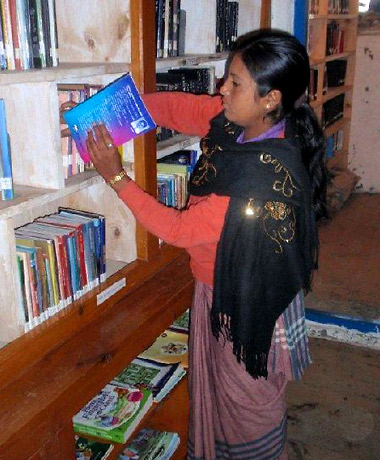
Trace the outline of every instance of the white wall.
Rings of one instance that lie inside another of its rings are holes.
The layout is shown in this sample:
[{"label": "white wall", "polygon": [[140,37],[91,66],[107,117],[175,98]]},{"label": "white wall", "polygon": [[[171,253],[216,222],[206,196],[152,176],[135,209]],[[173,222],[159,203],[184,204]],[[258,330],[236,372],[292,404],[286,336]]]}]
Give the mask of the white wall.
[{"label": "white wall", "polygon": [[272,0],[271,15],[271,27],[285,30],[291,33],[293,32],[294,12],[294,8],[295,0]]},{"label": "white wall", "polygon": [[349,153],[349,168],[361,177],[358,191],[380,192],[380,82],[379,78],[380,72],[380,34],[374,35],[358,35],[356,58],[356,65],[353,96],[353,104]]}]

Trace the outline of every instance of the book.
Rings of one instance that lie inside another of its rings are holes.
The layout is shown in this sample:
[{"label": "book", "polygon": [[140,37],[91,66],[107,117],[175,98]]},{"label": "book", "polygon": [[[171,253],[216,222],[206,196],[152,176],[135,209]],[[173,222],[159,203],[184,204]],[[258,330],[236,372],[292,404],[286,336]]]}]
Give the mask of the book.
[{"label": "book", "polygon": [[189,333],[190,321],[190,309],[187,309],[184,313],[173,322],[169,328],[171,330],[184,333]]},{"label": "book", "polygon": [[79,436],[75,436],[75,442],[76,460],[104,460],[109,457],[109,455],[113,449],[114,445],[109,443],[105,443],[95,440],[89,439],[85,437]]},{"label": "book", "polygon": [[188,334],[174,331],[168,329],[163,332],[150,347],[140,354],[138,357],[164,363],[180,363],[184,368],[188,368]]},{"label": "book", "polygon": [[0,192],[1,200],[9,200],[14,198],[13,180],[12,171],[11,151],[10,140],[7,128],[6,114],[5,107],[5,103],[3,99],[0,99]]},{"label": "book", "polygon": [[86,142],[89,130],[91,130],[94,124],[103,123],[109,132],[115,145],[119,146],[126,142],[155,128],[156,126],[151,116],[145,106],[138,92],[131,75],[127,73],[110,83],[95,94],[67,112],[63,115],[80,154],[85,163],[90,162],[90,157],[87,149]]},{"label": "book", "polygon": [[149,388],[152,392],[154,402],[160,402],[186,373],[185,369],[178,363],[170,364],[161,363],[136,357],[124,370],[113,379],[111,383],[121,384],[125,384],[139,388]]},{"label": "book", "polygon": [[166,460],[170,458],[178,447],[180,440],[178,433],[162,431],[148,428],[143,428],[132,440],[125,448],[118,458],[118,460],[129,460],[133,459],[137,460]]},{"label": "book", "polygon": [[74,431],[78,434],[83,434],[97,437],[119,443],[125,443],[153,403],[152,392],[147,388],[139,389],[125,385],[109,383],[83,408],[73,417]]}]

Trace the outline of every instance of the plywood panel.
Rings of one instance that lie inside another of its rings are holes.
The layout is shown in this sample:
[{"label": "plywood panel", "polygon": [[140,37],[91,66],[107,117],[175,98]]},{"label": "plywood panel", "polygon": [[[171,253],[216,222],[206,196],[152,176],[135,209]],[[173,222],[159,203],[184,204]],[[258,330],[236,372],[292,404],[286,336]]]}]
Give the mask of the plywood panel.
[{"label": "plywood panel", "polygon": [[130,24],[129,1],[107,0],[64,0],[66,1],[56,1],[58,30],[59,52],[60,61],[65,62],[130,62],[131,51],[130,44],[131,33]]}]

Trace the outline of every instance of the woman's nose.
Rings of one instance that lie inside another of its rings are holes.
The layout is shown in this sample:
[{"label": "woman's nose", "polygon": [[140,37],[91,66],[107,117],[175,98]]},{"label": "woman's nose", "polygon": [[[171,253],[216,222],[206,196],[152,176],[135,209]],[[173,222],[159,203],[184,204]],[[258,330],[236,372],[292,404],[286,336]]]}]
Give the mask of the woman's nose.
[{"label": "woman's nose", "polygon": [[220,93],[223,97],[224,96],[228,95],[229,91],[228,86],[226,80],[221,87],[220,89]]}]

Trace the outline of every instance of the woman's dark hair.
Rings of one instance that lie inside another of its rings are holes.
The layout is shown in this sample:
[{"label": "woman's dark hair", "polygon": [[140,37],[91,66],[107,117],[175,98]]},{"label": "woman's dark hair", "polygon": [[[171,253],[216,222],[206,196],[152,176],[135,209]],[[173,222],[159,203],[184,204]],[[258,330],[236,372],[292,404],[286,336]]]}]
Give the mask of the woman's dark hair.
[{"label": "woman's dark hair", "polygon": [[313,203],[317,218],[327,216],[325,200],[327,177],[324,159],[325,151],[325,139],[322,129],[314,112],[306,101],[306,92],[309,84],[310,74],[309,58],[305,47],[292,35],[284,31],[273,29],[260,29],[241,36],[236,41],[228,59],[227,68],[233,57],[238,53],[257,85],[259,97],[263,97],[272,90],[280,90],[282,97],[281,103],[268,116],[274,124],[285,118],[286,122],[286,130],[290,129],[293,135],[297,136],[301,145],[302,158],[310,177],[313,197]]}]

